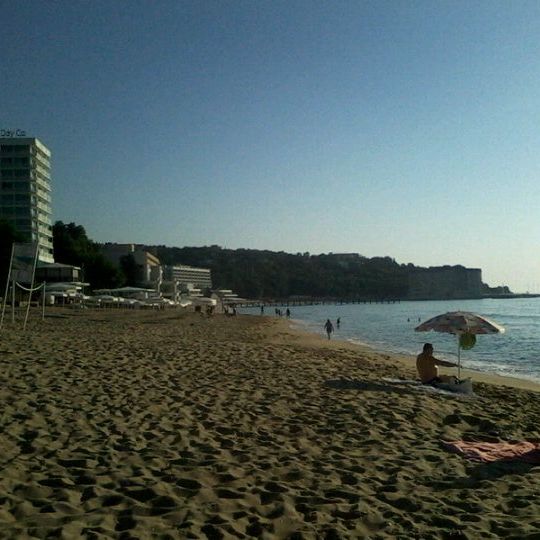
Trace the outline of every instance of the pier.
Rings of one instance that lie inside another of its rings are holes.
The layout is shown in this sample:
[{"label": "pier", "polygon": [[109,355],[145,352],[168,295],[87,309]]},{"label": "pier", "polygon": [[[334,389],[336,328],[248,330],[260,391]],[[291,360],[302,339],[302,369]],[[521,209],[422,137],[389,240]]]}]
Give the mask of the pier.
[{"label": "pier", "polygon": [[356,298],[352,299],[320,298],[290,298],[286,299],[273,299],[249,300],[243,299],[235,305],[238,307],[294,307],[303,306],[326,305],[338,305],[361,304],[391,304],[400,303],[400,299],[388,298]]}]

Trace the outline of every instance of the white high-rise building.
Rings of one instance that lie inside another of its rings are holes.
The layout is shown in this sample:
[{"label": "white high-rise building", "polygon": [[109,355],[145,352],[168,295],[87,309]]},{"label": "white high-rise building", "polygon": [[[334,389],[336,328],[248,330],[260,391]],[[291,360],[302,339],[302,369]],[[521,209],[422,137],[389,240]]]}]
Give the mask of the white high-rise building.
[{"label": "white high-rise building", "polygon": [[176,265],[172,266],[163,266],[163,279],[170,281],[176,281],[179,286],[189,286],[203,289],[208,288],[212,288],[212,282],[210,269],[201,268],[184,265]]},{"label": "white high-rise building", "polygon": [[24,235],[28,241],[38,242],[38,257],[40,261],[54,263],[52,228],[50,159],[52,154],[47,147],[36,138],[0,138],[0,218],[12,224],[16,230]]}]

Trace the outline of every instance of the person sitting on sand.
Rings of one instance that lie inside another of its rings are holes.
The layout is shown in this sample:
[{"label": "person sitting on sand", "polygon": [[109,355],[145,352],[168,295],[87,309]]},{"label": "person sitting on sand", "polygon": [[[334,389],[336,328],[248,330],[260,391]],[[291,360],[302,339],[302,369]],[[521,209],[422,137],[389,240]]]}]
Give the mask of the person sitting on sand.
[{"label": "person sitting on sand", "polygon": [[438,370],[438,366],[453,367],[458,367],[457,364],[443,360],[437,359],[433,356],[433,345],[429,343],[425,343],[423,347],[423,352],[417,356],[416,365],[420,379],[423,384],[451,383],[455,383],[456,378],[452,376],[439,375]]}]

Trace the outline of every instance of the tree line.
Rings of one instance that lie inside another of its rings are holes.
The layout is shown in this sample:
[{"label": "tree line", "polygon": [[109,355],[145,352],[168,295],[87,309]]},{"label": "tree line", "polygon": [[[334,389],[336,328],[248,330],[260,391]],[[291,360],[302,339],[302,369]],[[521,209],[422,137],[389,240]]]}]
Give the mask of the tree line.
[{"label": "tree line", "polygon": [[[137,246],[156,255],[164,266],[181,264],[210,269],[214,288],[231,289],[240,296],[251,299],[282,299],[291,297],[400,299],[408,297],[409,273],[421,269],[412,264],[398,264],[392,257],[376,257],[370,258],[357,254],[331,254],[289,253],[250,249],[227,249],[216,245],[201,247],[170,247],[162,245]],[[137,285],[135,260],[130,256],[125,256],[117,267],[104,257],[100,244],[90,239],[82,225],[57,221],[53,227],[53,242],[55,261],[76,266],[82,269],[82,279],[91,284],[91,288],[113,288],[125,285]],[[11,242],[26,240],[7,223],[0,221],[0,278],[5,283],[11,250]]]},{"label": "tree line", "polygon": [[401,265],[389,257],[379,257],[369,258],[356,254],[330,254],[312,255],[308,253],[299,253],[295,254],[249,249],[226,249],[215,245],[207,247],[188,247],[146,246],[142,248],[155,254],[163,264],[184,264],[211,269],[214,288],[232,289],[242,297],[253,299],[288,298],[293,296],[347,298],[402,298],[406,296],[408,288],[408,273],[413,265]]}]

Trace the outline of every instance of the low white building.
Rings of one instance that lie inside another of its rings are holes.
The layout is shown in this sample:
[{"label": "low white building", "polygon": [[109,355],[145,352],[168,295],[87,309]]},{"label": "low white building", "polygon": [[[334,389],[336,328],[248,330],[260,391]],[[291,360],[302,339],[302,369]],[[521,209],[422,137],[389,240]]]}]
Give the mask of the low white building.
[{"label": "low white building", "polygon": [[55,282],[79,282],[82,276],[80,268],[72,265],[57,263],[38,262],[36,269],[35,281],[40,282],[44,281],[48,283]]}]

